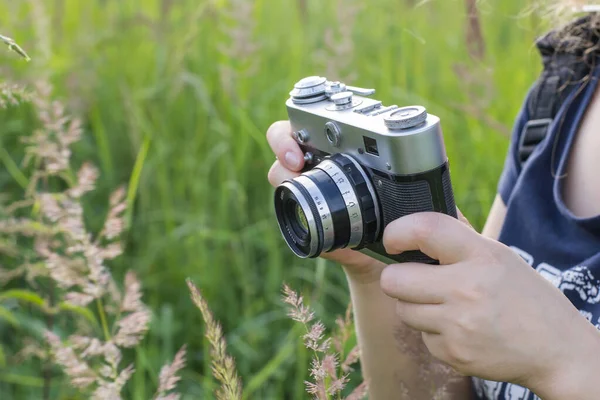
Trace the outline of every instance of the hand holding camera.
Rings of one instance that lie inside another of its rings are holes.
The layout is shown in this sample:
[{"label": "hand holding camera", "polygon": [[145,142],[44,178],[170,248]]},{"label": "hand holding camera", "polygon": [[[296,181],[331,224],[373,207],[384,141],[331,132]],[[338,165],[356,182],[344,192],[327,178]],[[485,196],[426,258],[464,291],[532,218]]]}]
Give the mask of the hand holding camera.
[{"label": "hand holding camera", "polygon": [[[268,176],[269,181],[273,187],[277,187],[286,180],[292,179],[300,175],[300,172],[304,166],[304,155],[298,144],[292,137],[292,131],[289,121],[278,121],[271,125],[267,132],[267,138],[270,145],[277,157],[270,170]],[[335,251],[322,254],[322,257],[340,264],[344,266],[347,272],[356,279],[364,283],[379,282],[380,274],[385,265],[379,261],[362,253],[349,249],[340,249]]]},{"label": "hand holding camera", "polygon": [[[436,261],[417,251],[405,252],[399,255],[387,253],[382,243],[383,231],[388,224],[406,215],[419,212],[436,211],[456,217],[456,211],[439,118],[428,114],[423,107],[383,106],[381,102],[365,97],[373,94],[374,90],[351,87],[339,82],[331,82],[321,77],[307,77],[296,84],[287,103],[292,137],[282,123],[272,126],[268,133],[270,144],[281,159],[270,172],[271,183],[278,185],[275,194],[275,208],[281,232],[288,245],[297,256],[305,258],[314,257],[340,249],[353,249],[387,263],[408,262],[436,263]],[[277,170],[281,163],[303,173],[299,176]]]}]

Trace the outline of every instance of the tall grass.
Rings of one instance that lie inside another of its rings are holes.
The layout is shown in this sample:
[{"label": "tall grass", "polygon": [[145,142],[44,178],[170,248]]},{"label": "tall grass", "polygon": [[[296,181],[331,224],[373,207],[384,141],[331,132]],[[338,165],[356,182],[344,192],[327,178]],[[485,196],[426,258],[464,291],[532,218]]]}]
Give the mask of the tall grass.
[{"label": "tall grass", "polygon": [[[312,297],[313,309],[326,324],[344,310],[349,298],[342,272],[332,264],[295,259],[283,243],[272,215],[272,191],[264,177],[273,157],[263,135],[271,121],[286,118],[284,102],[293,83],[305,75],[324,74],[328,65],[340,65],[357,79],[350,83],[378,89],[377,98],[388,104],[422,104],[442,119],[458,205],[476,227],[481,227],[493,196],[507,146],[506,127],[512,123],[524,95],[540,68],[532,43],[541,28],[535,17],[517,17],[526,4],[518,0],[490,0],[479,3],[477,26],[463,1],[434,0],[426,2],[375,0],[366,3],[352,19],[352,61],[336,59],[327,31],[343,32],[340,9],[345,2],[250,0],[235,2],[231,0],[56,0],[2,3],[2,31],[29,50],[33,63],[16,65],[13,53],[0,53],[1,77],[28,83],[41,75],[48,77],[64,100],[79,112],[84,124],[84,140],[75,148],[75,158],[91,159],[101,170],[97,193],[88,200],[90,229],[100,227],[106,190],[127,183],[127,200],[133,210],[127,217],[131,227],[125,240],[128,251],[113,270],[118,276],[131,267],[141,279],[154,319],[147,340],[135,351],[136,371],[126,389],[128,399],[149,399],[162,361],[171,358],[182,343],[188,343],[189,357],[179,388],[186,398],[209,398],[214,389],[210,374],[209,345],[200,332],[200,317],[186,294],[185,277],[197,282],[225,332],[229,348],[251,398],[303,398],[311,356],[278,299],[283,279]],[[1,111],[0,138],[1,155],[0,192],[19,191],[18,166],[22,158],[18,136],[31,127],[27,110]],[[0,391],[3,399],[36,397],[40,390],[35,381],[21,380],[17,386],[14,375],[28,377],[28,372],[0,363]],[[0,322],[1,337],[19,333]],[[467,44],[474,31],[485,42]],[[336,40],[347,43],[347,35]]]}]

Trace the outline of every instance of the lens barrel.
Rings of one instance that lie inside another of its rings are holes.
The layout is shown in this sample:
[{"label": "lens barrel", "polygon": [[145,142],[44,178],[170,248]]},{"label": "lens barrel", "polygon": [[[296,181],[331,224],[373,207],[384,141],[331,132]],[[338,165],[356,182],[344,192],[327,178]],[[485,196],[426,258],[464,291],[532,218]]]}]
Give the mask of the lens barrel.
[{"label": "lens barrel", "polygon": [[297,256],[304,258],[312,258],[320,256],[324,252],[329,252],[342,248],[360,249],[378,239],[381,228],[380,209],[376,193],[366,172],[352,157],[344,154],[336,154],[324,160],[313,169],[291,180],[284,181],[275,191],[275,210],[280,229],[288,245]]}]

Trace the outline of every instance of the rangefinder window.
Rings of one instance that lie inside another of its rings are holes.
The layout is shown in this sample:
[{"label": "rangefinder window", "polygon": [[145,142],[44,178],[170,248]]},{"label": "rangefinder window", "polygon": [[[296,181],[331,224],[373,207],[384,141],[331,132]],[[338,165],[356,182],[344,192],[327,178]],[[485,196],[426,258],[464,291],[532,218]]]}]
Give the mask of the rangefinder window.
[{"label": "rangefinder window", "polygon": [[379,156],[378,148],[376,140],[365,136],[363,136],[364,143],[365,147],[365,151],[370,154],[377,156]]}]

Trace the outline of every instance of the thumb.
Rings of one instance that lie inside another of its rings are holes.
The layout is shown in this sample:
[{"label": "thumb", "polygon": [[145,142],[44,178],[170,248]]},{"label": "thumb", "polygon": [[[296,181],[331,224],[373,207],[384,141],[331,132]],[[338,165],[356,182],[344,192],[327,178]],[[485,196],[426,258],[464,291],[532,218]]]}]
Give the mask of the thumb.
[{"label": "thumb", "polygon": [[467,258],[477,246],[479,235],[465,224],[450,216],[440,213],[431,212],[411,214],[401,218],[389,224],[384,231],[383,244],[389,254],[399,254],[405,251],[419,250],[434,259],[439,260],[441,264],[451,264],[459,262]]}]

